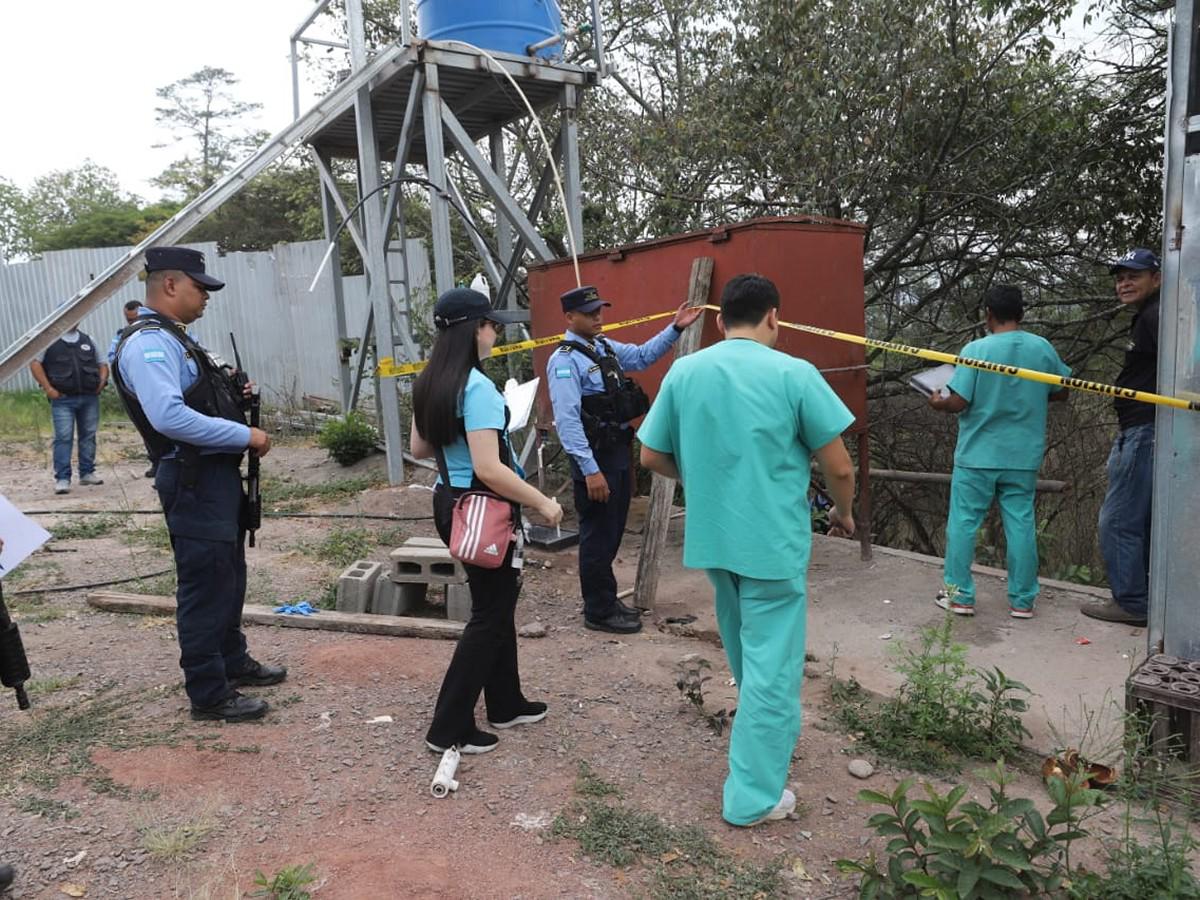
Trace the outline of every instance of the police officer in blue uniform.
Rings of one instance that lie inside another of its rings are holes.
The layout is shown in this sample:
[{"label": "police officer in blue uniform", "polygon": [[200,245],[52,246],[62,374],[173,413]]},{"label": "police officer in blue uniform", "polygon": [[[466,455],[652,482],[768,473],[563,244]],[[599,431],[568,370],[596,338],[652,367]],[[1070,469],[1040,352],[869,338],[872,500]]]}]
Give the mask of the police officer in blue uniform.
[{"label": "police officer in blue uniform", "polygon": [[203,253],[184,247],[155,247],[146,251],[146,301],[134,323],[126,327],[114,355],[113,379],[126,410],[145,441],[151,460],[159,464],[154,484],[162,502],[177,566],[177,630],[192,718],[234,722],[262,718],[269,706],[264,700],[239,694],[237,687],[278,684],[286,678],[286,667],[264,665],[250,657],[240,625],[246,584],[244,512],[246,505],[239,462],[247,449],[264,457],[272,444],[266,432],[246,425],[243,405],[252,385],[239,392],[231,369],[186,333],[186,327],[203,315],[210,293],[223,289],[224,283],[206,273]]},{"label": "police officer in blue uniform", "polygon": [[[137,320],[141,303],[136,300],[130,300],[123,305],[123,312],[125,320],[125,325],[118,329],[111,341],[107,355],[108,364],[113,365],[117,347],[127,327]],[[157,464],[153,461],[144,474],[146,478],[153,478],[157,470]]]},{"label": "police officer in blue uniform", "polygon": [[702,307],[680,306],[672,323],[644,344],[634,345],[603,338],[602,308],[610,306],[593,286],[582,286],[560,295],[568,329],[559,347],[551,356],[546,370],[558,437],[570,459],[579,529],[579,574],[584,606],[585,628],[616,633],[634,633],[642,629],[639,612],[617,600],[617,584],[612,568],[625,528],[631,492],[630,471],[630,445],[634,434],[628,423],[644,414],[650,405],[643,391],[624,373],[648,368],[673,346],[678,336],[702,314]]}]

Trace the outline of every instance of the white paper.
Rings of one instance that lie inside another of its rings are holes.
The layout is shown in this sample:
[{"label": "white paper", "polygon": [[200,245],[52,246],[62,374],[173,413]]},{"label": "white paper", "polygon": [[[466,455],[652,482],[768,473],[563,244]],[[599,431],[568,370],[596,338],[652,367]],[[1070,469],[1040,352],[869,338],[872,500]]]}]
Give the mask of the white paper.
[{"label": "white paper", "polygon": [[514,378],[509,378],[505,385],[504,394],[506,403],[510,412],[509,431],[516,431],[525,427],[528,423],[533,407],[540,378],[536,377],[529,381],[519,385]]},{"label": "white paper", "polygon": [[23,561],[52,537],[46,530],[22,513],[0,494],[0,539],[5,544],[0,552],[0,577],[8,575]]},{"label": "white paper", "polygon": [[956,367],[950,364],[944,364],[939,366],[923,370],[917,373],[909,378],[909,385],[925,396],[931,396],[935,393],[944,394],[945,388],[955,371]]}]

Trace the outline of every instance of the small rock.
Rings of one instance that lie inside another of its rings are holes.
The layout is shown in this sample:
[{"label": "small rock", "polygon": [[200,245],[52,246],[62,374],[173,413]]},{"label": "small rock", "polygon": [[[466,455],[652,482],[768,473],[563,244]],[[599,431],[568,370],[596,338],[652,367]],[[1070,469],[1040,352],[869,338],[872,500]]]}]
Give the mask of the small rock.
[{"label": "small rock", "polygon": [[825,800],[830,803],[836,804],[839,801],[831,795],[826,795]]},{"label": "small rock", "polygon": [[874,768],[868,761],[861,759],[854,759],[848,765],[848,770],[851,775],[860,779],[868,779],[874,772]]},{"label": "small rock", "polygon": [[541,638],[546,636],[547,630],[545,624],[539,621],[535,621],[521,626],[518,630],[518,636],[526,638]]}]

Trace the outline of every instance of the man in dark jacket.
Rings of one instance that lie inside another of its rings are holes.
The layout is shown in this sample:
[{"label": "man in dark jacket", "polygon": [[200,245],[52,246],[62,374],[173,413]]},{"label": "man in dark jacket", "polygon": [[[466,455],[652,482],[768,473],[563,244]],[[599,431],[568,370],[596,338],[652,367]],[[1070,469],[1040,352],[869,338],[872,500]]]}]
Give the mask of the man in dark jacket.
[{"label": "man in dark jacket", "polygon": [[109,370],[97,346],[90,336],[80,331],[77,324],[47,348],[30,366],[33,376],[50,401],[54,431],[53,454],[55,494],[69,493],[72,471],[71,462],[74,434],[78,429],[79,484],[98,485],[104,482],[95,472],[96,433],[99,421],[99,395],[107,383]]},{"label": "man in dark jacket", "polygon": [[[1143,402],[1118,398],[1114,400],[1119,429],[1107,463],[1108,487],[1099,518],[1099,541],[1113,598],[1103,603],[1084,603],[1080,612],[1094,619],[1144,627],[1147,621],[1152,485],[1156,407]],[[1123,367],[1115,382],[1117,386],[1145,392],[1157,392],[1160,271],[1159,257],[1151,250],[1138,247],[1110,265],[1119,302],[1134,309]]]}]

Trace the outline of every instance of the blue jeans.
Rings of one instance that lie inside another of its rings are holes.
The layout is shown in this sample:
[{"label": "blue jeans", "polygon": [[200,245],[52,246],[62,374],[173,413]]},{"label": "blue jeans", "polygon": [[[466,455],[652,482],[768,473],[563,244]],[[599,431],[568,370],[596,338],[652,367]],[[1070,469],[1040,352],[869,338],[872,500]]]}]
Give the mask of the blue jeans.
[{"label": "blue jeans", "polygon": [[71,462],[74,433],[77,426],[79,449],[78,456],[80,476],[91,475],[95,467],[96,434],[99,421],[99,395],[90,394],[66,395],[50,401],[54,433],[53,452],[54,476],[56,481],[70,481],[72,473]]},{"label": "blue jeans", "polygon": [[1120,432],[1114,442],[1107,464],[1108,489],[1099,515],[1099,541],[1113,598],[1127,612],[1141,616],[1147,614],[1153,466],[1155,424],[1132,426]]}]

